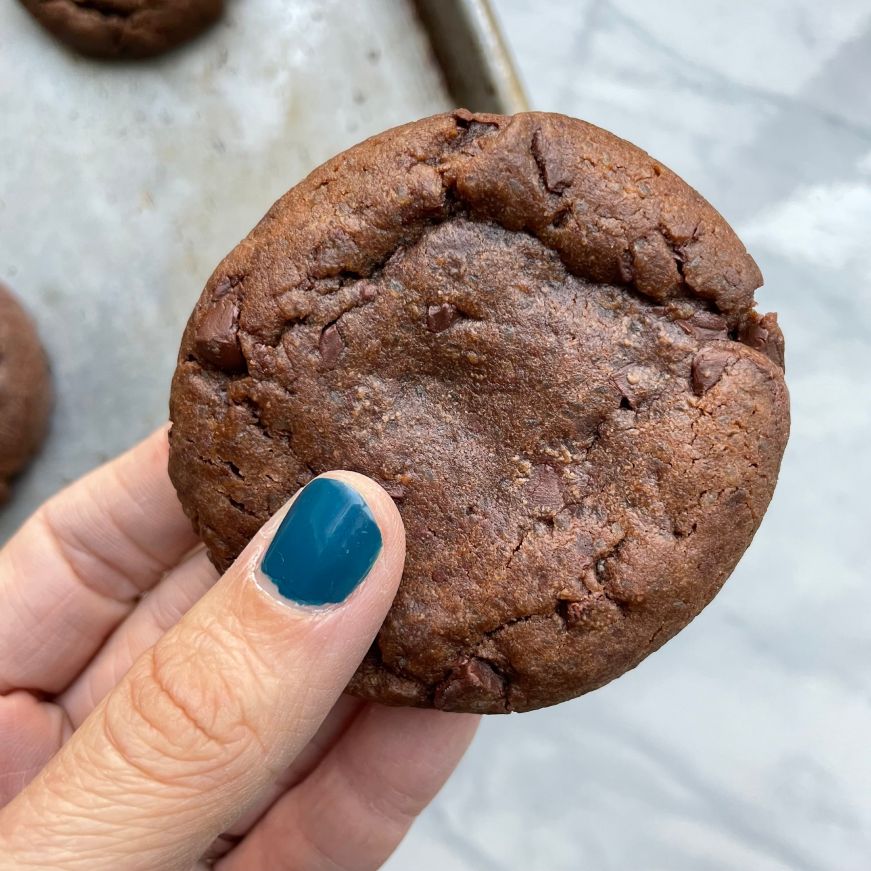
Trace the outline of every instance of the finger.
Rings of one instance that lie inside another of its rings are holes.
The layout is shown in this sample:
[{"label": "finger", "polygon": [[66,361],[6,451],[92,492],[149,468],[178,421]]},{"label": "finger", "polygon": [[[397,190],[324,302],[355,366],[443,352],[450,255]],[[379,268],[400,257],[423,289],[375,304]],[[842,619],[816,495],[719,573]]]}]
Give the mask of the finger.
[{"label": "finger", "polygon": [[[115,631],[86,669],[56,702],[67,715],[68,726],[77,729],[101,700],[117,685],[139,655],[149,648],[185,614],[214,584],[219,576],[201,547],[166,576]],[[278,797],[310,773],[346,730],[363,705],[362,700],[342,695],[311,741],[254,806],[231,827],[222,853],[213,852],[213,858],[232,848],[234,838],[245,834]],[[19,791],[60,747],[60,742],[39,750],[39,763],[29,766],[30,775],[25,781],[17,780],[17,787],[6,800]],[[64,714],[53,706],[45,705],[51,721]],[[41,730],[29,729],[31,747]],[[2,731],[2,700],[0,700],[0,731]]]},{"label": "finger", "polygon": [[[0,868],[24,867],[174,869],[190,868],[212,840],[250,808],[306,745],[336,701],[376,635],[398,586],[404,560],[404,532],[397,510],[387,494],[372,481],[352,473],[334,473],[308,484],[282,518],[269,521],[226,575],[159,642],[136,661],[126,676],[33,782],[0,815]],[[66,855],[69,838],[75,838],[76,855]]]},{"label": "finger", "polygon": [[179,565],[168,573],[115,630],[85,669],[56,701],[66,712],[74,728],[78,728],[97,705],[120,681],[138,657],[160,639],[218,580],[218,573],[208,558],[204,548],[198,548]]},{"label": "finger", "polygon": [[185,518],[167,474],[167,439],[165,427],[121,457],[85,477],[45,504],[0,552],[0,693],[21,687],[55,693],[63,689],[93,655],[113,628],[124,618],[141,592],[152,586],[196,542],[189,521]]},{"label": "finger", "polygon": [[[103,698],[116,686],[138,656],[150,647],[188,611],[215,583],[218,574],[201,548],[166,576],[115,631],[86,669],[56,702],[65,713],[72,728],[77,728]],[[230,850],[235,844],[282,794],[302,780],[314,768],[346,730],[364,703],[352,696],[342,696],[307,746],[251,809],[210,847],[210,858],[217,858]],[[8,794],[7,801],[25,786],[60,746],[58,742],[49,747],[41,746],[37,762],[28,767],[29,777],[16,779],[16,788]],[[63,713],[52,706],[44,705],[51,710],[52,720]],[[33,736],[41,733],[31,728],[29,746],[34,744]],[[0,700],[0,731],[2,731],[2,700]]]},{"label": "finger", "polygon": [[225,855],[238,844],[247,833],[282,795],[305,778],[319,763],[346,732],[366,703],[355,697],[343,695],[337,702],[312,739],[293,762],[261,796],[257,802],[209,847],[204,858],[213,861]]},{"label": "finger", "polygon": [[72,732],[71,724],[58,706],[40,701],[28,692],[20,691],[0,697],[0,809],[4,806],[30,782],[62,745]]},{"label": "finger", "polygon": [[245,871],[252,868],[303,868],[307,871],[371,871],[380,867],[398,845],[413,822],[446,781],[474,737],[479,717],[437,711],[367,705],[338,744],[307,779],[278,801],[238,847],[217,865],[218,871]]}]

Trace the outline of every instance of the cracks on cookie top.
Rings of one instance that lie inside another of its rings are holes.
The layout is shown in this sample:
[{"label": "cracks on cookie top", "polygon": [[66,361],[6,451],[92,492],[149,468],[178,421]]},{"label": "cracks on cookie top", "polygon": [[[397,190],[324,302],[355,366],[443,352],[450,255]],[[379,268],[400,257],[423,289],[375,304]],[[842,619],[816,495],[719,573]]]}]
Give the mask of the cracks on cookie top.
[{"label": "cracks on cookie top", "polygon": [[[627,597],[612,590],[611,575],[615,570],[612,566],[619,561],[621,549],[628,539],[627,533],[621,529],[619,538],[605,551],[600,553],[595,560],[589,581],[585,582],[587,594],[565,590],[553,601],[544,602],[542,606],[528,613],[515,616],[481,632],[478,643],[471,648],[470,656],[482,659],[488,643],[497,641],[500,635],[515,626],[533,620],[558,618],[568,631],[580,626],[589,632],[605,628],[618,619],[627,619],[633,604],[640,604],[644,597]],[[513,548],[505,567],[507,571],[533,529],[521,529],[518,544]],[[506,658],[502,671],[510,683],[511,662]]]},{"label": "cracks on cookie top", "polygon": [[[325,357],[324,337],[330,328],[334,328],[327,341],[335,346],[333,350],[341,351],[335,336],[340,338],[339,323],[346,314],[370,304],[377,299],[378,292],[373,283],[381,276],[383,265],[377,268],[370,274],[360,274],[345,270],[333,276],[312,280],[307,289],[323,296],[332,296],[347,288],[362,283],[366,284],[355,298],[350,297],[340,306],[338,311],[333,311],[329,320],[321,326],[318,335],[318,348],[322,356]],[[314,313],[310,311],[306,313],[284,317],[281,326],[270,339],[258,343],[273,350],[281,345],[289,332],[318,325],[318,319]],[[385,261],[384,265],[402,250],[401,245]],[[333,354],[327,349],[326,357],[332,358]],[[331,369],[335,362],[333,358],[327,367]]]},{"label": "cracks on cookie top", "polygon": [[685,270],[685,254],[683,250],[677,248],[672,244],[672,255],[677,272],[680,277],[681,282],[684,286],[688,286]]},{"label": "cracks on cookie top", "polygon": [[505,566],[506,569],[510,568],[515,558],[521,550],[526,538],[532,533],[532,528],[528,528],[519,530],[519,539],[516,545],[512,549]]},{"label": "cracks on cookie top", "polygon": [[[635,218],[646,211],[646,207],[640,203],[633,213],[622,218],[625,249],[617,258],[618,272],[623,283],[632,286],[649,298],[660,299],[675,295],[705,299],[706,294],[703,288],[697,288],[686,271],[687,249],[702,238],[704,217],[699,217],[688,236],[678,235],[662,220],[646,230],[631,232],[630,228]],[[556,197],[557,209],[549,221],[549,227],[559,229],[565,226],[574,213],[577,200],[566,195],[575,180],[569,169],[561,170],[559,149],[549,153],[546,136],[542,127],[538,125],[532,133],[529,148],[537,170],[541,186],[546,193]],[[620,171],[628,175],[630,182],[638,186],[637,190],[641,203],[653,193],[647,182],[661,176],[661,169],[654,163],[650,174],[631,173],[624,164],[603,164],[602,168],[608,172]],[[671,287],[661,259],[662,244],[670,251],[677,287]],[[613,233],[605,227],[604,232],[618,242],[622,227],[618,226]],[[740,319],[747,310],[745,306],[741,311],[731,311],[730,320]],[[735,289],[740,285],[725,274],[721,278]],[[658,236],[661,243],[648,244],[645,253],[644,242]],[[597,162],[583,158],[595,168]],[[582,212],[587,212],[586,204],[581,202]]]},{"label": "cracks on cookie top", "polygon": [[330,270],[328,274],[312,276],[313,288],[320,294],[330,294],[357,282],[367,279],[371,280],[377,277],[391,258],[401,250],[401,245],[389,254],[391,255],[386,260],[375,265],[371,271],[360,271],[348,268],[343,268],[334,272]]},{"label": "cracks on cookie top", "polygon": [[444,173],[438,169],[441,178],[444,192],[444,207],[445,217],[441,220],[433,220],[429,226],[436,226],[444,220],[449,220],[462,217],[472,220],[469,210],[457,191],[455,186],[452,180],[445,177]]},{"label": "cracks on cookie top", "polygon": [[[555,612],[550,603],[546,603],[541,609],[511,618],[482,633],[472,655],[476,658],[482,658],[481,649],[488,642],[512,627],[540,618],[551,618]],[[507,666],[503,668],[506,678],[512,670],[509,662]]]},{"label": "cracks on cookie top", "polygon": [[233,400],[236,408],[244,408],[248,411],[251,422],[258,430],[260,430],[266,439],[273,443],[277,441],[285,441],[292,454],[296,456],[292,449],[292,443],[293,433],[288,430],[274,431],[263,421],[261,409],[255,398],[249,394],[245,394]]},{"label": "cracks on cookie top", "polygon": [[661,635],[665,628],[663,625],[659,625],[647,641],[646,645],[648,648],[652,646],[657,638]]},{"label": "cracks on cookie top", "polygon": [[498,132],[501,126],[495,121],[485,120],[466,110],[460,109],[453,113],[453,118],[458,135],[447,147],[452,151],[461,151],[474,143],[480,138],[489,136]]},{"label": "cracks on cookie top", "polygon": [[248,508],[244,503],[237,500],[228,494],[225,494],[227,500],[231,506],[241,513],[259,522],[262,522],[262,518],[260,514]]},{"label": "cracks on cookie top", "polygon": [[[334,292],[356,282],[376,279],[390,262],[410,245],[416,244],[428,229],[459,217],[483,223],[492,223],[474,218],[457,188],[456,174],[445,165],[435,167],[441,179],[444,200],[440,212],[417,220],[409,232],[403,232],[397,244],[366,269],[352,268],[338,261],[325,269],[322,262],[317,268],[317,272],[309,278],[310,287],[320,294]],[[533,133],[530,148],[543,186],[548,193],[567,201],[554,212],[549,227],[564,227],[572,217],[575,202],[565,195],[571,186],[571,179],[553,173],[546,160],[543,136],[540,128]],[[699,238],[700,223],[696,224],[689,238],[677,240],[661,222],[654,230],[663,240],[671,252],[681,287],[692,292],[692,298],[701,300],[707,305],[716,309],[715,304],[709,300],[702,300],[687,281],[684,269],[686,246]],[[477,138],[498,133],[503,129],[497,122],[478,119],[470,113],[462,111],[454,116],[461,138]],[[621,268],[622,290],[636,293],[648,304],[652,296],[638,288],[631,252],[627,248]],[[562,255],[553,245],[543,241],[539,233],[529,227],[511,231],[525,233],[559,256],[568,272],[585,281],[584,275],[567,268]],[[281,341],[283,329],[279,329],[276,344]]]},{"label": "cracks on cookie top", "polygon": [[[611,419],[611,415],[606,415],[597,423],[591,434],[585,447],[585,457],[589,456],[590,453],[598,449],[604,437],[604,430]],[[619,411],[619,403],[617,408]]]},{"label": "cracks on cookie top", "polygon": [[213,459],[203,455],[199,452],[197,443],[190,437],[176,432],[172,438],[179,439],[188,444],[194,451],[195,455],[200,462],[218,469],[229,472],[231,476],[237,479],[245,479],[237,465],[236,464],[223,458]]},{"label": "cracks on cookie top", "polygon": [[683,241],[678,240],[667,226],[661,222],[657,225],[656,230],[663,238],[670,248],[678,272],[684,284],[688,286],[684,269],[686,261],[686,248],[694,242],[698,241],[700,237],[701,221],[697,221],[689,237]]},{"label": "cracks on cookie top", "polygon": [[700,509],[709,511],[712,506],[726,500],[731,502],[730,508],[734,509],[736,503],[746,508],[750,514],[754,526],[758,526],[762,518],[757,513],[746,489],[742,487],[730,486],[725,486],[720,488],[702,491],[699,496],[697,504]]},{"label": "cracks on cookie top", "polygon": [[[286,452],[292,456],[295,464],[303,470],[302,477],[297,477],[296,484],[301,487],[320,473],[296,452],[292,443],[293,433],[286,430],[273,430],[262,419],[261,410],[254,397],[239,390],[239,380],[232,382],[236,389],[236,395],[230,401],[234,408],[247,411],[249,424],[260,432],[272,451],[281,450],[276,444],[283,441],[286,445]],[[213,458],[203,454],[192,437],[182,434],[178,428],[174,426],[174,438],[178,438],[187,443],[193,450],[198,461],[229,474],[235,481],[243,483],[246,477],[240,468],[232,461],[220,456]],[[261,524],[268,518],[251,509],[241,501],[235,498],[225,488],[219,487],[215,490],[236,510]],[[265,477],[279,490],[286,490],[288,484],[266,473]],[[283,492],[281,496],[281,504],[292,492]],[[277,510],[279,504],[269,510]]]},{"label": "cracks on cookie top", "polygon": [[[330,274],[309,279],[317,292],[332,292],[354,282],[376,278],[389,262],[406,247],[417,242],[428,228],[462,215],[470,219],[468,205],[458,193],[455,172],[448,172],[446,166],[437,166],[444,193],[444,203],[441,212],[415,222],[412,232],[402,234],[401,240],[367,269],[352,269],[339,263],[329,269]],[[447,153],[455,151],[457,145],[488,136],[496,135],[505,129],[498,121],[478,116],[464,110],[459,110],[452,116],[459,135],[446,149]],[[540,127],[535,129],[529,146],[537,167],[542,185],[550,193],[562,199],[571,185],[570,179],[553,175],[546,159],[546,144]],[[700,223],[696,224],[689,238],[677,240],[666,226],[660,223],[655,229],[669,247],[682,285],[694,291],[687,283],[684,268],[687,245],[699,238]],[[551,220],[550,226],[560,228],[572,218],[574,202],[569,201],[558,209]],[[634,286],[634,271],[629,264],[624,263],[623,276],[626,285],[623,290],[633,291],[647,301],[651,298]],[[543,242],[538,233],[527,228],[515,231],[526,233],[551,250],[556,250],[553,245]],[[276,344],[281,341],[284,330],[291,326],[291,322],[278,330]],[[660,166],[652,163],[653,177],[661,175]],[[567,270],[585,280],[583,275]]]},{"label": "cracks on cookie top", "polygon": [[678,540],[691,538],[698,531],[698,520],[693,520],[685,529],[679,526],[672,517],[672,534],[674,538]]},{"label": "cracks on cookie top", "polygon": [[[219,457],[215,459],[204,455],[198,450],[198,446],[192,438],[178,433],[174,436],[187,443],[193,450],[198,462],[224,472],[228,472],[233,479],[239,481],[244,481],[244,476],[236,464],[229,460]],[[258,525],[263,523],[266,519],[261,514],[249,508],[241,501],[235,498],[225,489],[219,486],[216,490],[232,507],[244,515],[257,521]],[[206,525],[199,512],[194,511],[190,518],[195,528],[199,528]]]},{"label": "cracks on cookie top", "polygon": [[565,227],[573,214],[573,210],[571,204],[560,207],[555,213],[550,222],[550,227],[557,229],[561,229]]},{"label": "cracks on cookie top", "polygon": [[636,602],[636,596],[626,596],[614,591],[614,582],[617,570],[615,566],[619,563],[621,551],[630,538],[624,531],[616,542],[612,544],[609,550],[597,558],[594,564],[594,576],[600,588],[598,592],[619,609],[623,617],[627,616],[632,604],[641,604],[643,597]]},{"label": "cracks on cookie top", "polygon": [[[700,511],[700,515],[696,515],[686,530],[673,523],[673,532],[676,539],[686,539],[696,534],[699,523],[699,517],[707,513],[725,498],[740,497],[739,501],[748,511],[755,526],[761,522],[762,516],[757,510],[748,490],[744,488],[730,485],[723,487],[701,490],[696,499],[696,506]],[[701,437],[710,438],[709,434],[703,434],[698,427],[707,419],[717,419],[718,411],[724,403],[705,404],[701,402],[694,407],[696,412],[690,424],[691,437],[687,445],[692,450]],[[746,435],[752,432],[742,419],[733,419],[735,430],[726,435],[726,441],[739,434]],[[769,476],[758,471],[759,462],[751,462],[746,455],[743,459],[765,485],[769,482]],[[741,358],[735,357],[724,367],[724,373],[730,373]],[[698,462],[706,461],[708,451],[699,456],[692,457],[690,462],[693,467]],[[756,413],[756,408],[750,414],[751,419]]]}]

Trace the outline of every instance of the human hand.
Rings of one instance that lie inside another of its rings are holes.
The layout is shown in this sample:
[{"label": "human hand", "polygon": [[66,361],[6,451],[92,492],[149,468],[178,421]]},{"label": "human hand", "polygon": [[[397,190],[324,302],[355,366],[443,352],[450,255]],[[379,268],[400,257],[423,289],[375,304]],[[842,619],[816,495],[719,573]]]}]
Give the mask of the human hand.
[{"label": "human hand", "polygon": [[39,509],[0,554],[0,869],[187,869],[214,864],[223,871],[263,869],[373,869],[380,866],[451,772],[474,734],[477,717],[369,704],[341,693],[377,632],[395,593],[404,563],[404,530],[394,503],[372,480],[348,472],[332,473],[269,521],[221,580],[194,537],[166,474],[167,432],[163,429],[120,458],[76,483]]}]

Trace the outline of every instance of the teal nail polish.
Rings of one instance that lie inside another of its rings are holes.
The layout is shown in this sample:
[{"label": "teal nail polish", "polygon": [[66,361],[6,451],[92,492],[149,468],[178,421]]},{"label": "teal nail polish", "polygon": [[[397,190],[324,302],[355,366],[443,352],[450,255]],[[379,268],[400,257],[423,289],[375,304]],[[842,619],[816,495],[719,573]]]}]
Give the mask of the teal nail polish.
[{"label": "teal nail polish", "polygon": [[275,585],[283,597],[306,606],[342,602],[368,574],[382,547],[381,532],[366,502],[355,489],[338,480],[330,478],[317,478],[310,482],[296,498],[278,529],[261,563],[261,570]]}]

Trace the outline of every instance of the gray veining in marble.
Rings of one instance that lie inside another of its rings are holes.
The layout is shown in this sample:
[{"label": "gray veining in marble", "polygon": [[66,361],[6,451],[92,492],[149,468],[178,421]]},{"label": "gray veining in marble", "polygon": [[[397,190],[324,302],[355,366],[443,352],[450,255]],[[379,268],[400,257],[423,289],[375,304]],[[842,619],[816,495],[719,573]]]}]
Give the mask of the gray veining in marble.
[{"label": "gray veining in marble", "polygon": [[[549,0],[495,0],[535,107],[563,111],[600,124],[646,148],[691,182],[733,222],[767,276],[760,307],[779,311],[787,339],[794,424],[778,491],[757,539],[720,596],[687,630],[633,672],[594,694],[551,710],[487,721],[458,773],[388,865],[394,871],[861,871],[871,866],[871,565],[868,557],[871,421],[871,7],[866,0]],[[143,71],[99,68],[57,52],[12,2],[0,9],[0,147],[0,275],[38,308],[62,386],[56,435],[0,522],[0,540],[61,477],[72,477],[162,419],[178,331],[211,268],[283,190],[316,162],[371,131],[442,108],[445,101],[433,74],[422,66],[419,80],[390,77],[381,61],[391,49],[410,68],[424,55],[420,37],[396,0],[372,3],[374,21],[355,11],[357,4],[301,2],[280,27],[273,14],[282,0],[244,0],[216,35]],[[94,336],[124,336],[93,359]],[[239,53],[240,38],[257,39],[258,53]],[[128,305],[117,315],[110,302],[124,295]]]}]

